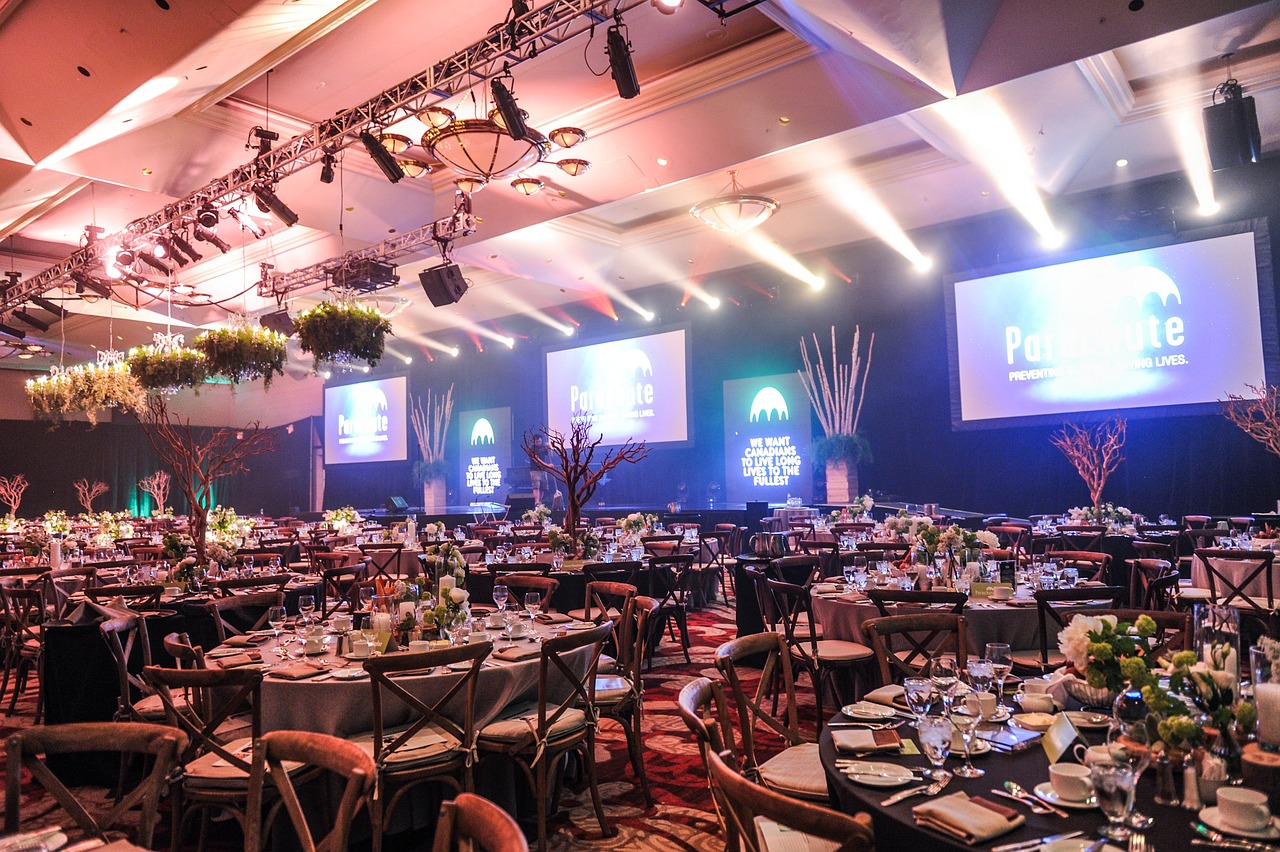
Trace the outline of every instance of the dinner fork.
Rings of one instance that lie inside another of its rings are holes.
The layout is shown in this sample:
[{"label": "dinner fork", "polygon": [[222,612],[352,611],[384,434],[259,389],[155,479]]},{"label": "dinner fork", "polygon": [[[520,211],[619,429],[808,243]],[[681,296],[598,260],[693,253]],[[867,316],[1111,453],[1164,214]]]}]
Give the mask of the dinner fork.
[{"label": "dinner fork", "polygon": [[930,784],[897,793],[880,802],[882,807],[893,805],[906,799],[918,795],[933,796],[938,794],[952,780],[953,774],[947,774]]}]

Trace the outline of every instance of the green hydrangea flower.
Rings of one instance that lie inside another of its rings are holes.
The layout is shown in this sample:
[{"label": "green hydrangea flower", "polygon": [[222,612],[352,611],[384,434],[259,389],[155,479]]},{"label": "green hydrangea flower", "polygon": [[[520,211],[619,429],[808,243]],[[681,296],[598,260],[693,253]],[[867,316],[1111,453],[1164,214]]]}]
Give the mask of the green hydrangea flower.
[{"label": "green hydrangea flower", "polygon": [[1100,662],[1105,662],[1111,660],[1114,656],[1112,647],[1105,642],[1090,642],[1087,647],[1089,655]]},{"label": "green hydrangea flower", "polygon": [[1148,615],[1145,614],[1138,617],[1134,624],[1134,627],[1140,637],[1148,638],[1156,634],[1157,626],[1155,621]]}]

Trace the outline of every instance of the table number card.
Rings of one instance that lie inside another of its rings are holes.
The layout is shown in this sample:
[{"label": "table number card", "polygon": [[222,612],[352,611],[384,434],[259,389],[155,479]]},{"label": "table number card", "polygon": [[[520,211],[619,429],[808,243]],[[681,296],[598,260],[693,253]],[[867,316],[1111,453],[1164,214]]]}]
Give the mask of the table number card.
[{"label": "table number card", "polygon": [[1080,738],[1077,730],[1065,713],[1059,713],[1052,724],[1044,733],[1042,739],[1042,744],[1051,764],[1058,762],[1071,749],[1073,744]]}]

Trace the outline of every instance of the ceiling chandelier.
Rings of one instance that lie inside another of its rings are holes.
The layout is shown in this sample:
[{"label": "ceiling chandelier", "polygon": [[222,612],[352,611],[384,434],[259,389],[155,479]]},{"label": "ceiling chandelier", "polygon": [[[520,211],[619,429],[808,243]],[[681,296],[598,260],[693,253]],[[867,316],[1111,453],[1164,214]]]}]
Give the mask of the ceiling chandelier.
[{"label": "ceiling chandelier", "polygon": [[747,193],[743,191],[737,180],[737,170],[729,170],[730,183],[720,195],[694,205],[690,210],[690,215],[712,228],[734,234],[740,234],[755,228],[772,216],[780,207],[780,203],[772,197]]}]

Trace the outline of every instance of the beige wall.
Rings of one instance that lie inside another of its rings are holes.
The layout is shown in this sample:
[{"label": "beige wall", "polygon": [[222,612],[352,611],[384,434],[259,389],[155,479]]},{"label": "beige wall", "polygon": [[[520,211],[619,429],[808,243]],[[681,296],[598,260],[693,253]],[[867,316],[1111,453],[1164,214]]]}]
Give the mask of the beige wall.
[{"label": "beige wall", "polygon": [[[297,377],[287,375],[275,377],[269,391],[264,391],[261,380],[239,385],[207,385],[201,388],[198,395],[187,389],[171,398],[171,410],[192,421],[194,425],[240,427],[258,420],[265,427],[279,426],[308,417],[321,415],[323,403],[323,381],[317,377]],[[33,420],[25,390],[25,381],[38,373],[27,371],[0,369],[0,420]],[[99,411],[98,422],[110,422],[113,411]],[[67,419],[84,420],[83,416],[77,415]]]}]

